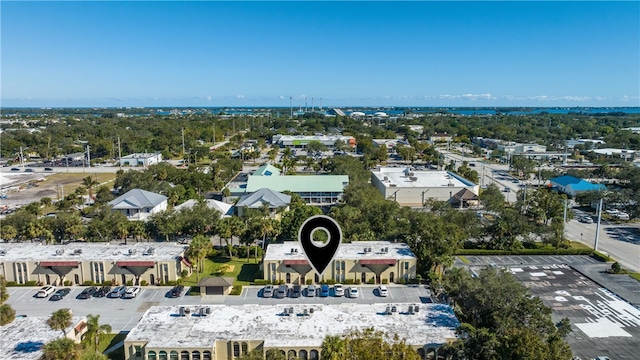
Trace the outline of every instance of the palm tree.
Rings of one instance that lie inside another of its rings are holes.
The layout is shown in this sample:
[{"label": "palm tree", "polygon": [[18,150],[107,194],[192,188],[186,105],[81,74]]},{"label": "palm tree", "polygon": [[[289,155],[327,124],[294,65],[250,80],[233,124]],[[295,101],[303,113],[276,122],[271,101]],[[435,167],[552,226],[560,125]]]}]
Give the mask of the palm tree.
[{"label": "palm tree", "polygon": [[72,325],[72,320],[71,309],[64,308],[56,311],[52,313],[51,317],[47,321],[47,325],[53,330],[61,330],[63,334],[63,337],[66,337],[66,329]]},{"label": "palm tree", "polygon": [[198,274],[202,272],[204,266],[203,261],[209,252],[211,248],[211,242],[209,238],[202,235],[196,235],[192,240],[187,251],[189,255],[196,259],[197,268],[196,275],[196,280],[198,280]]},{"label": "palm tree", "polygon": [[136,241],[138,241],[143,238],[146,238],[147,234],[144,222],[136,221],[134,221],[129,223],[129,233],[135,237]]},{"label": "palm tree", "polygon": [[82,180],[82,184],[88,191],[89,197],[92,201],[93,200],[93,196],[92,191],[93,187],[97,186],[98,184],[97,180],[95,180],[92,176],[88,176]]},{"label": "palm tree", "polygon": [[231,246],[229,242],[234,236],[240,236],[244,232],[245,226],[244,222],[238,217],[233,216],[231,217],[224,218],[220,221],[219,221],[216,227],[217,232],[221,239],[225,240],[227,247],[229,251],[229,257],[232,257]]},{"label": "palm tree", "polygon": [[322,359],[333,360],[339,360],[344,358],[345,348],[345,341],[338,336],[326,336],[323,342],[321,354],[322,354]]},{"label": "palm tree", "polygon": [[100,338],[102,335],[110,333],[113,330],[109,324],[100,324],[99,321],[100,315],[93,315],[89,314],[87,317],[87,331],[84,338],[92,342],[96,353],[98,353],[98,346]]}]

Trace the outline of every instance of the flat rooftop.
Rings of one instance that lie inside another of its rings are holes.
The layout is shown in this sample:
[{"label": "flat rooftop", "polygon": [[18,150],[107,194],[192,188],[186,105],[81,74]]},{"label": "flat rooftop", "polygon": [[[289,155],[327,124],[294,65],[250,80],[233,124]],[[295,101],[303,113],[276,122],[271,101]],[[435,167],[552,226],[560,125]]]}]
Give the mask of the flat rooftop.
[{"label": "flat rooftop", "polygon": [[[232,306],[226,305],[188,306],[190,313],[179,317],[179,306],[159,306],[151,307],[127,336],[127,341],[145,341],[150,348],[214,347],[215,340],[264,340],[265,347],[282,347],[311,346],[320,348],[326,335],[340,335],[355,329],[374,328],[405,339],[409,345],[422,346],[429,344],[443,344],[449,339],[455,338],[455,329],[459,323],[449,305],[437,304],[347,304],[336,305],[244,305]],[[387,306],[397,306],[397,312],[390,315],[385,314]],[[201,307],[210,308],[210,315],[198,316]],[[418,306],[418,312],[414,314],[407,313],[409,305]],[[283,310],[293,307],[293,314],[286,316]],[[306,308],[308,315],[303,315]]]},{"label": "flat rooftop", "polygon": [[396,167],[382,167],[371,172],[386,187],[410,187],[417,188],[440,187],[461,187],[474,186],[477,185],[453,173],[445,171],[424,171],[408,170],[408,168]]},{"label": "flat rooftop", "polygon": [[[0,343],[0,359],[5,360],[28,360],[39,359],[42,355],[41,347],[51,341],[61,337],[61,331],[57,330],[53,330],[46,324],[47,318],[41,317],[25,317],[23,318],[17,318],[9,324],[0,327],[0,332],[2,336]],[[74,316],[72,319],[72,324],[77,324],[81,321],[81,317]],[[66,332],[72,331],[73,327],[69,327]]]},{"label": "flat rooftop", "polygon": [[[160,261],[173,260],[184,252],[187,246],[167,243],[136,243],[134,242],[126,245],[115,245],[107,243],[71,243],[63,245],[43,245],[39,243],[0,243],[0,262],[7,261],[80,261],[103,260],[108,261],[131,260],[149,260]],[[154,248],[153,255],[146,252],[150,248]],[[80,253],[75,252],[80,249]]]},{"label": "flat rooftop", "polygon": [[601,356],[606,356],[612,359],[637,359],[640,346],[640,310],[588,278],[568,265],[551,265],[535,266],[531,265],[509,268],[516,278],[526,286],[533,295],[540,297],[543,302],[553,310],[552,317],[555,323],[566,317],[570,320],[573,331],[568,335],[567,340],[571,347],[574,354],[584,359],[589,359]]},{"label": "flat rooftop", "polygon": [[[355,260],[368,259],[394,259],[398,260],[407,259],[414,259],[415,257],[407,244],[403,243],[394,243],[383,241],[362,241],[351,243],[342,243],[333,259]],[[307,259],[303,249],[298,241],[293,241],[280,244],[269,244],[266,251],[264,261],[291,260],[305,260]],[[364,248],[371,248],[371,252],[365,252]],[[383,252],[382,248],[388,249],[388,252]]]}]

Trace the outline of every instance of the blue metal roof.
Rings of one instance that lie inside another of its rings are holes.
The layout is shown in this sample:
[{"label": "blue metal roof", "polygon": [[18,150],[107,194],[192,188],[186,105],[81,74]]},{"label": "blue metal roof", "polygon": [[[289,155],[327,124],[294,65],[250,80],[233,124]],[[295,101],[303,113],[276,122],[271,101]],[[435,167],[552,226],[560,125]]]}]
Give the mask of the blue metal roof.
[{"label": "blue metal roof", "polygon": [[567,175],[562,176],[550,179],[550,181],[552,184],[570,188],[575,191],[590,191],[595,190],[606,189],[605,185],[599,184],[593,184],[582,179],[573,176]]}]

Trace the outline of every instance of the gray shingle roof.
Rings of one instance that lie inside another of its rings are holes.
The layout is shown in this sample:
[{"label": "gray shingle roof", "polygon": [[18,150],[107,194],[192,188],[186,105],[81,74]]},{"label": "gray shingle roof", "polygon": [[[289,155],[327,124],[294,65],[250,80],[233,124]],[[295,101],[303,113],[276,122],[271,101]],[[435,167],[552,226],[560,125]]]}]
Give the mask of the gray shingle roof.
[{"label": "gray shingle roof", "polygon": [[167,199],[167,197],[159,194],[139,189],[133,189],[109,202],[113,209],[142,209],[146,207],[155,207]]},{"label": "gray shingle roof", "polygon": [[237,207],[259,208],[265,203],[269,204],[269,208],[285,207],[289,205],[291,200],[291,196],[267,188],[263,188],[256,191],[251,194],[242,196],[236,204],[236,208]]}]

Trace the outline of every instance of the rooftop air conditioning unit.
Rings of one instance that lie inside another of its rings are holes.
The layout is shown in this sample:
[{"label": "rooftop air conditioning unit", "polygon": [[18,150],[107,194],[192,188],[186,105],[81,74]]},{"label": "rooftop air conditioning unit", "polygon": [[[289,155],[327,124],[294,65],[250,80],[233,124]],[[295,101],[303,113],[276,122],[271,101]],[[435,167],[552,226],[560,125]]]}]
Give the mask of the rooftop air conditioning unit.
[{"label": "rooftop air conditioning unit", "polygon": [[64,253],[64,249],[57,249],[56,252],[57,255],[62,255]]},{"label": "rooftop air conditioning unit", "polygon": [[0,256],[2,256],[6,255],[6,251],[4,250],[0,250]]},{"label": "rooftop air conditioning unit", "polygon": [[389,184],[389,187],[395,187],[398,185],[394,184]]},{"label": "rooftop air conditioning unit", "polygon": [[205,311],[207,315],[210,315],[211,313],[211,309],[210,307],[206,307]]},{"label": "rooftop air conditioning unit", "polygon": [[290,251],[291,254],[295,253],[295,249],[293,248],[291,248]]},{"label": "rooftop air conditioning unit", "polygon": [[182,305],[179,309],[179,315],[183,317],[185,316],[185,307],[183,306]]},{"label": "rooftop air conditioning unit", "polygon": [[128,252],[131,256],[132,255],[136,253],[136,249],[129,249]]},{"label": "rooftop air conditioning unit", "polygon": [[199,316],[203,317],[206,316],[206,309],[204,308],[199,308]]},{"label": "rooftop air conditioning unit", "polygon": [[417,181],[417,177],[413,176],[411,176],[408,178],[412,181]]},{"label": "rooftop air conditioning unit", "polygon": [[384,176],[383,181],[388,181],[388,179],[389,181],[388,176]]},{"label": "rooftop air conditioning unit", "polygon": [[415,175],[414,174],[413,172],[409,172],[408,171],[407,176],[411,177]]},{"label": "rooftop air conditioning unit", "polygon": [[77,255],[82,254],[82,249],[75,249],[74,251],[74,255],[75,254]]},{"label": "rooftop air conditioning unit", "polygon": [[420,306],[416,305],[414,307],[414,312],[417,313],[419,312],[419,307]]}]

